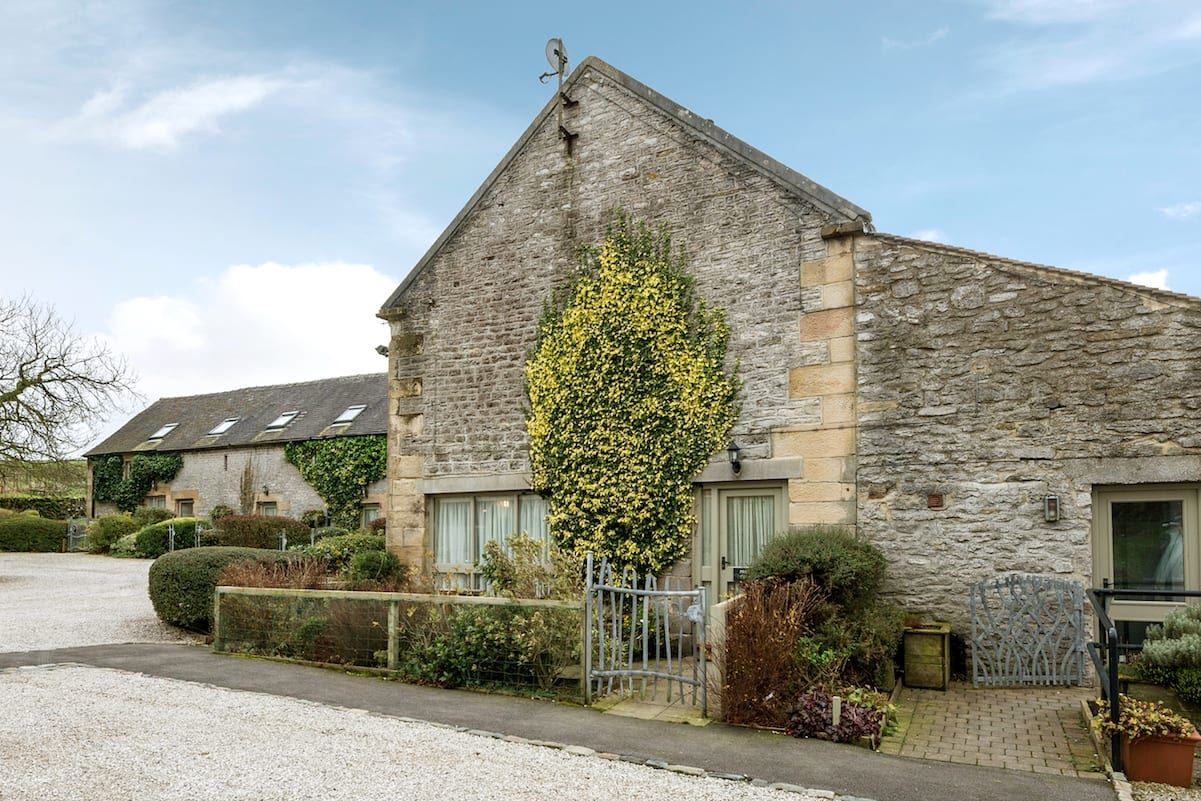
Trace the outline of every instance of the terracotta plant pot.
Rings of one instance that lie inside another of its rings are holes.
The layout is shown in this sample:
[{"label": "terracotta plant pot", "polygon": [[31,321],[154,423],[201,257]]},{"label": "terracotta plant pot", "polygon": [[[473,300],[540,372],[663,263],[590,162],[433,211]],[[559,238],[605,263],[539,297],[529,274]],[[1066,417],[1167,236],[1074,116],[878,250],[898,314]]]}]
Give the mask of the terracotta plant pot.
[{"label": "terracotta plant pot", "polygon": [[1122,761],[1128,780],[1154,782],[1183,787],[1191,787],[1194,750],[1201,738],[1201,734],[1195,732],[1187,737],[1144,737],[1132,741],[1124,734],[1121,740]]}]

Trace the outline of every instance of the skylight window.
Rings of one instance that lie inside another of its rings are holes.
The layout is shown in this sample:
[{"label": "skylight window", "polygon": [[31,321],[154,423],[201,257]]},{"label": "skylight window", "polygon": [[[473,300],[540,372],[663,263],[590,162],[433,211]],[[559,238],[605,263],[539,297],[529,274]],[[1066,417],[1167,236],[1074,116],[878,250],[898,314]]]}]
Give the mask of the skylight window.
[{"label": "skylight window", "polygon": [[232,418],[227,418],[209,430],[208,435],[212,436],[224,434],[237,423],[240,419],[239,417],[230,417]]},{"label": "skylight window", "polygon": [[334,420],[333,424],[347,424],[353,421],[367,406],[366,405],[351,405]]},{"label": "skylight window", "polygon": [[157,440],[163,438],[177,427],[179,423],[171,423],[163,426],[154,432],[149,438],[151,440]]},{"label": "skylight window", "polygon": [[285,427],[299,415],[299,411],[290,411],[281,414],[270,423],[266,428],[267,431],[279,430]]}]

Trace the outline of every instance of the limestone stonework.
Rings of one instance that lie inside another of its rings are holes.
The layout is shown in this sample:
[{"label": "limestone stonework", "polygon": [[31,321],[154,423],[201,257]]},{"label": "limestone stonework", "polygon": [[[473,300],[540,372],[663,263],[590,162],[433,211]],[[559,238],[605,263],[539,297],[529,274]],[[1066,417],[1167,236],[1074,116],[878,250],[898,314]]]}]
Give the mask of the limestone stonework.
[{"label": "limestone stonework", "polygon": [[[1103,279],[1020,263],[963,250],[881,235],[856,237],[858,392],[858,520],[860,531],[881,547],[890,560],[890,592],[911,611],[951,621],[961,633],[968,626],[967,591],[971,581],[1013,571],[1054,575],[1092,584],[1091,521],[1094,486],[1201,481],[1201,300]],[[1058,495],[1063,509],[1058,523],[1044,522],[1043,498]],[[928,494],[944,495],[944,509],[927,508]]]}]

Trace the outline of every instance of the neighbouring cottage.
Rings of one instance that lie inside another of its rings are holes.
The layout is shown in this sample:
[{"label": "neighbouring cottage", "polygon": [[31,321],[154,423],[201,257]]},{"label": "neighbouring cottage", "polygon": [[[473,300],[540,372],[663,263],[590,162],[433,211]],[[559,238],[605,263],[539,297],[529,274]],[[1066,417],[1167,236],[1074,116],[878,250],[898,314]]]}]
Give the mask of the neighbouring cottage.
[{"label": "neighbouring cottage", "polygon": [[[911,611],[968,627],[967,590],[972,581],[1010,571],[1050,574],[1099,585],[1201,588],[1201,441],[1200,300],[1127,283],[874,232],[869,214],[598,59],[588,58],[577,68],[379,312],[390,323],[388,544],[404,558],[471,583],[484,542],[517,530],[545,537],[545,501],[529,492],[522,371],[545,299],[567,281],[580,243],[598,243],[614,207],[670,228],[704,297],[726,309],[732,331],[729,358],[738,362],[744,386],[733,442],[741,448],[739,473],[721,452],[696,479],[697,526],[692,553],[675,571],[725,595],[765,540],[791,526],[846,523],[880,546],[891,560],[890,594]],[[1163,611],[1162,604],[1115,604],[1130,637]]]},{"label": "neighbouring cottage", "polygon": [[[158,400],[86,454],[88,461],[87,508],[92,517],[116,511],[111,491],[97,491],[96,481],[118,474],[125,480],[138,471],[137,457],[178,454],[179,460],[169,462],[169,480],[152,480],[144,496],[131,499],[139,505],[169,509],[179,516],[204,516],[221,504],[237,513],[299,517],[306,511],[327,509],[327,503],[284,455],[287,444],[337,438],[379,436],[387,433],[387,379],[383,373],[351,376]],[[365,525],[380,516],[385,497],[385,482],[381,479],[364,485],[359,493],[361,523]],[[144,487],[138,486],[132,493],[140,496]],[[145,471],[157,469],[151,461]]]}]

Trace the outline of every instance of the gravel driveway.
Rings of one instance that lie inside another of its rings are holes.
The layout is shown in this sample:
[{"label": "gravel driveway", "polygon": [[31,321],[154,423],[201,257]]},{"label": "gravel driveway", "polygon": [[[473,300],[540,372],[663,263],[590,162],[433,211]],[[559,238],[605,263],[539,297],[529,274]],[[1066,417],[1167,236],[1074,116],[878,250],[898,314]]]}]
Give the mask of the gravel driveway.
[{"label": "gravel driveway", "polygon": [[444,801],[448,799],[523,801],[704,799],[708,801],[816,801],[807,795],[783,793],[718,779],[698,778],[536,746],[501,741],[442,728],[297,700],[84,666],[54,666],[0,671],[0,747],[5,775],[0,794],[5,799],[226,799],[291,799]]},{"label": "gravel driveway", "polygon": [[161,623],[155,615],[147,593],[148,560],[122,559],[86,554],[0,553],[0,652],[23,651],[108,643],[185,641],[187,636]]}]

